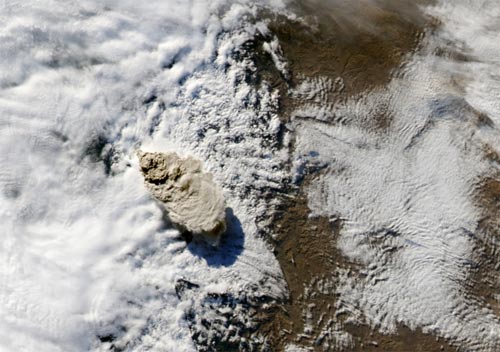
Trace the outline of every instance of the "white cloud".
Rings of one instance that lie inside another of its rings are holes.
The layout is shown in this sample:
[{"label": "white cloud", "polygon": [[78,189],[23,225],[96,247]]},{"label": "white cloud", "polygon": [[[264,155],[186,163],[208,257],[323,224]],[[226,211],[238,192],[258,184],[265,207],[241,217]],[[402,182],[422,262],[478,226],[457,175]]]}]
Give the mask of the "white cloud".
[{"label": "white cloud", "polygon": [[[97,336],[116,335],[116,345],[132,350],[151,348],[160,351],[190,351],[194,349],[184,313],[194,306],[198,315],[206,314],[203,304],[206,293],[215,288],[225,293],[282,296],[284,287],[278,264],[264,242],[256,236],[256,216],[266,211],[256,189],[242,193],[256,179],[260,188],[280,181],[280,174],[269,170],[281,161],[265,157],[274,153],[273,148],[263,146],[267,121],[278,119],[271,112],[263,117],[263,111],[271,110],[276,97],[264,88],[259,93],[235,79],[245,67],[235,65],[226,73],[214,62],[219,47],[225,47],[225,60],[231,60],[230,51],[245,40],[262,24],[251,26],[238,18],[253,11],[251,3],[233,4],[222,1],[149,1],[60,2],[47,0],[26,2],[4,1],[0,17],[0,158],[2,166],[0,173],[0,280],[0,349],[11,351],[77,351],[109,348],[109,343],[98,341]],[[165,226],[162,213],[144,187],[134,152],[142,143],[158,150],[163,146],[202,158],[223,186],[234,213],[231,226],[235,239],[225,244],[224,253],[203,253],[203,247],[184,244],[177,231]],[[193,295],[180,300],[174,288],[181,277],[201,286]],[[255,99],[258,93],[262,112],[245,106],[245,100]],[[236,134],[247,141],[239,145],[229,139]],[[213,136],[210,128],[225,129]],[[206,138],[199,137],[199,129],[205,129]],[[250,136],[250,124],[258,126]]]}]

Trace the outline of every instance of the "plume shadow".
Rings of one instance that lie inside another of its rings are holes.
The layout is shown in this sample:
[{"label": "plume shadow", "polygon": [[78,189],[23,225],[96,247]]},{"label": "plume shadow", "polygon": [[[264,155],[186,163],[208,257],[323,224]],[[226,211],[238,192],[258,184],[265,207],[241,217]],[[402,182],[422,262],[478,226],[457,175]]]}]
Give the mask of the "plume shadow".
[{"label": "plume shadow", "polygon": [[223,235],[222,235],[218,246],[214,246],[207,243],[201,239],[194,237],[192,241],[188,244],[188,250],[194,255],[204,259],[209,266],[218,267],[225,267],[233,265],[241,253],[243,252],[245,240],[245,235],[240,221],[234,214],[232,208],[226,208],[226,220],[227,228]]}]

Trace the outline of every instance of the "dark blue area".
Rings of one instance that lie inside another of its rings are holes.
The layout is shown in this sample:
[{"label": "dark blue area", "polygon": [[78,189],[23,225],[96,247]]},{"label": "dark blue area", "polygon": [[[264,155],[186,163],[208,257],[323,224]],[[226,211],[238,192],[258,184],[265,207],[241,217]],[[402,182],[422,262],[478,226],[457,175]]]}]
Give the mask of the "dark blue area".
[{"label": "dark blue area", "polygon": [[471,112],[471,108],[463,98],[455,96],[448,96],[440,98],[432,99],[430,102],[430,108],[431,106],[433,116],[437,118],[454,118],[461,119],[469,113]]},{"label": "dark blue area", "polygon": [[244,249],[245,235],[240,222],[231,208],[226,208],[226,221],[227,227],[226,231],[222,236],[219,245],[216,247],[209,244],[203,241],[199,241],[195,240],[190,243],[187,248],[192,254],[204,259],[208,265],[216,267],[225,266],[223,267],[232,266]]}]

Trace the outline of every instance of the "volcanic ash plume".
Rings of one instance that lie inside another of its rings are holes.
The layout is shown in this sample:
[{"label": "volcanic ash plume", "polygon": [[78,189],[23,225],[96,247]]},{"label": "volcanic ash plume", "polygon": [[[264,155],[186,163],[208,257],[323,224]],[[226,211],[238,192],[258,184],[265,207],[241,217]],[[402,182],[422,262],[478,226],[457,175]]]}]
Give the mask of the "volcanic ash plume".
[{"label": "volcanic ash plume", "polygon": [[196,235],[202,235],[209,243],[217,245],[220,235],[226,230],[225,217],[225,204],[221,190],[214,182],[211,174],[202,172],[201,162],[190,157],[184,158],[179,157],[176,153],[168,152],[166,153],[137,151],[146,186],[153,196],[164,205],[172,222],[184,230]]}]

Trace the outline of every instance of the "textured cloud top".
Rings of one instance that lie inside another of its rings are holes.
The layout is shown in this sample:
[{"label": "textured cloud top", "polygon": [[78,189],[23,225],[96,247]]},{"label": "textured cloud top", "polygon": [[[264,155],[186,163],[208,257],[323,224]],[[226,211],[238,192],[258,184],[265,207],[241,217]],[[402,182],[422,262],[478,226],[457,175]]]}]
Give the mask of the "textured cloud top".
[{"label": "textured cloud top", "polygon": [[156,153],[139,151],[140,166],[144,176],[146,186],[153,196],[164,204],[170,218],[173,222],[182,228],[194,234],[202,234],[211,244],[218,244],[219,236],[226,230],[225,217],[225,206],[222,191],[214,182],[211,174],[202,172],[201,162],[191,157],[181,158],[175,153]]},{"label": "textured cloud top", "polygon": [[[257,238],[256,215],[266,212],[255,188],[243,189],[259,170],[257,179],[264,190],[273,181],[254,165],[269,165],[269,169],[277,163],[275,158],[264,159],[259,153],[272,156],[272,150],[260,146],[275,131],[267,127],[277,118],[272,113],[274,99],[269,90],[257,91],[238,78],[244,69],[231,59],[234,51],[263,25],[249,24],[241,19],[254,13],[250,5],[220,1],[153,1],[142,4],[132,1],[71,1],[63,2],[49,1],[3,1],[0,8],[0,163],[5,166],[0,172],[0,298],[0,351],[95,351],[117,350],[196,351],[185,312],[194,312],[193,323],[218,316],[206,298],[224,294],[228,297],[280,295],[284,287],[277,262],[262,240]],[[227,224],[230,241],[220,243],[221,252],[179,240],[179,231],[164,224],[162,212],[145,189],[135,153],[138,148],[148,149],[183,151],[200,159],[225,191],[227,205],[234,210]],[[181,279],[197,285],[182,295],[177,287]],[[257,110],[247,104],[257,94],[262,108]],[[231,140],[237,134],[240,144]]]},{"label": "textured cloud top", "polygon": [[[339,75],[296,78],[297,61],[287,55],[288,24],[281,38],[272,19],[260,17],[264,13],[298,19],[294,23],[310,23],[304,10],[313,9],[320,26],[332,23],[347,33],[360,24],[363,34],[379,35],[380,28],[365,20],[409,1],[362,0],[350,2],[309,0],[293,15],[295,1],[267,0],[199,0],[103,1],[7,0],[0,2],[0,289],[0,351],[142,351],[279,350],[266,347],[266,331],[259,323],[261,313],[286,300],[288,286],[267,239],[276,214],[284,213],[282,201],[304,180],[305,214],[342,225],[329,243],[319,242],[325,262],[348,262],[334,270],[326,269],[321,290],[306,281],[302,292],[335,299],[330,320],[326,315],[313,320],[313,304],[298,313],[303,332],[286,350],[310,350],[303,342],[313,327],[330,345],[320,345],[326,350],[348,348],[355,339],[347,325],[361,325],[383,334],[396,334],[401,326],[447,340],[466,351],[488,352],[500,350],[500,298],[498,220],[485,212],[476,195],[484,179],[499,180],[500,72],[500,8],[497,0],[439,0],[424,9],[440,26],[419,39],[419,50],[411,51],[385,83],[363,92],[357,90],[332,103],[334,97],[353,88],[345,76],[358,74],[359,56],[348,55]],[[144,186],[140,168],[146,169],[146,182],[154,196],[166,203],[171,219],[194,233],[218,233],[225,218],[226,233],[216,249],[200,241],[185,243],[178,230],[165,223],[163,213]],[[486,275],[491,286],[475,290],[475,274]],[[327,43],[342,42],[342,48],[354,48],[353,35]],[[136,150],[169,150],[168,154],[143,153],[138,161]],[[287,93],[300,103],[289,111]],[[300,65],[316,72],[316,62]],[[398,30],[383,36],[398,39]],[[287,79],[281,87],[275,76]],[[303,45],[290,40],[288,47]],[[493,231],[484,230],[489,220]],[[290,257],[293,267],[300,262]]]}]

